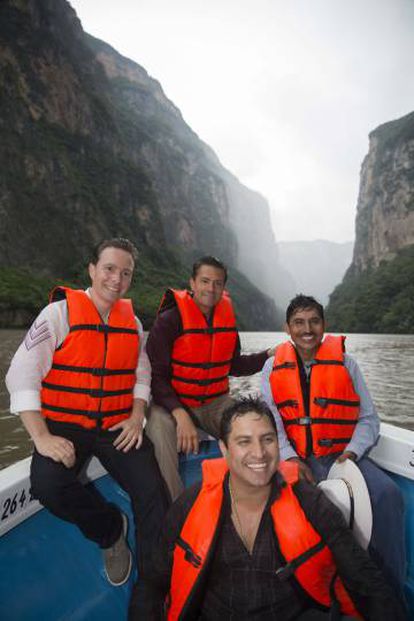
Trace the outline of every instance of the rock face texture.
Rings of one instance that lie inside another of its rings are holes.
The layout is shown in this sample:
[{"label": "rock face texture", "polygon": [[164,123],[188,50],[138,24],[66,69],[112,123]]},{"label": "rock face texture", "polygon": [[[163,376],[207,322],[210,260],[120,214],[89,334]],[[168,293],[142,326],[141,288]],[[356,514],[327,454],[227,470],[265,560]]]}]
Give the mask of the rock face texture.
[{"label": "rock face texture", "polygon": [[383,260],[389,261],[395,257],[399,250],[414,243],[414,112],[401,119],[380,126],[370,134],[370,144],[369,151],[362,165],[360,190],[357,208],[356,229],[356,238],[352,268],[355,274],[360,273],[370,267],[377,268]]},{"label": "rock face texture", "polygon": [[[185,122],[180,112],[164,94],[160,85],[142,67],[123,57],[107,44],[84,33],[76,13],[65,0],[3,0],[0,5],[0,260],[3,269],[24,268],[28,280],[38,277],[59,277],[78,283],[89,248],[103,238],[116,235],[128,236],[140,249],[140,281],[137,285],[141,301],[146,296],[153,313],[161,290],[165,285],[184,286],[190,261],[203,254],[217,255],[228,263],[232,276],[228,287],[235,292],[243,327],[253,329],[275,329],[278,325],[275,305],[277,257],[267,204],[263,199],[243,186],[222,166],[211,149],[203,143]],[[246,216],[250,222],[250,259],[246,259],[245,237],[237,223]],[[0,273],[0,314],[6,311]],[[264,260],[264,247],[270,249],[269,261]],[[261,248],[255,242],[265,240]]]},{"label": "rock face texture", "polygon": [[367,332],[414,333],[414,112],[402,118],[382,125],[370,134],[370,148],[362,166],[356,222],[356,236],[353,259],[341,285],[333,291],[328,309],[328,315],[332,329]]}]

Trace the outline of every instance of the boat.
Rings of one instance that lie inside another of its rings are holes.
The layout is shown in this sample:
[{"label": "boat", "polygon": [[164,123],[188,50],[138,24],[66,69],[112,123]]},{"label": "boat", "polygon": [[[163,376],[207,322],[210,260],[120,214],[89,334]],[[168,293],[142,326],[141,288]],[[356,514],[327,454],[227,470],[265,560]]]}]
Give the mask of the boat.
[{"label": "boat", "polygon": [[[5,469],[0,471],[0,564],[2,576],[0,583],[0,619],[10,621],[126,621],[131,588],[137,576],[135,567],[128,583],[120,587],[112,587],[105,577],[101,552],[97,546],[83,537],[77,527],[54,517],[31,496],[29,475],[31,458],[27,458]],[[381,422],[380,439],[370,454],[373,460],[393,478],[402,490],[406,504],[406,533],[408,568],[405,590],[410,619],[414,619],[414,432]],[[95,485],[99,491],[112,502],[116,502],[132,521],[132,513],[128,496],[106,472],[96,459],[92,459],[84,473],[85,482]],[[180,456],[180,472],[186,487],[201,478],[201,461],[220,456],[216,440],[204,438],[198,455]],[[129,537],[129,545],[134,549],[132,531]]]}]

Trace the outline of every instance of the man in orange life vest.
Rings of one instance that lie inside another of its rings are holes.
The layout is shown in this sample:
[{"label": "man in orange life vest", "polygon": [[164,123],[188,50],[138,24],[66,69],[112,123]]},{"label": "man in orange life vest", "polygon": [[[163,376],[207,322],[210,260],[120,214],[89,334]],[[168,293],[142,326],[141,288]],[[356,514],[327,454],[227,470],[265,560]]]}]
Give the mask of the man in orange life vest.
[{"label": "man in orange life vest", "polygon": [[183,491],[183,485],[178,472],[178,451],[198,453],[199,444],[197,426],[213,436],[218,437],[221,414],[233,401],[229,394],[229,375],[251,375],[261,370],[267,358],[273,355],[274,349],[248,355],[240,355],[240,345],[232,303],[224,289],[227,278],[227,270],[223,263],[214,257],[207,256],[200,259],[194,264],[190,282],[191,292],[168,289],[162,301],[158,316],[150,332],[147,343],[147,350],[152,366],[152,392],[153,400],[147,428],[147,435],[153,442],[157,459],[173,500]]},{"label": "man in orange life vest", "polygon": [[[35,445],[31,469],[32,492],[53,514],[78,526],[82,533],[102,548],[107,579],[116,587],[127,581],[131,571],[132,557],[126,542],[127,517],[97,494],[93,493],[78,480],[79,471],[91,455],[96,455],[108,471],[130,495],[135,519],[139,573],[145,577],[150,552],[168,503],[168,494],[157,464],[151,442],[143,434],[144,414],[150,391],[150,365],[144,349],[142,326],[134,314],[131,301],[122,298],[130,286],[136,259],[136,248],[126,239],[116,238],[100,243],[88,267],[92,285],[87,291],[58,287],[54,292],[56,301],[45,307],[33,324],[13,359],[7,377],[7,384],[11,397],[11,412],[19,414]],[[141,580],[133,603],[137,617],[144,618],[145,583]]]},{"label": "man in orange life vest", "polygon": [[[374,621],[402,621],[406,617],[400,603],[374,563],[356,541],[340,512],[317,487],[300,478],[298,464],[286,462],[280,464],[275,420],[264,401],[247,398],[234,403],[222,416],[220,447],[225,459],[203,461],[203,482],[186,490],[169,510],[154,554],[153,577],[160,599],[166,596],[166,618],[170,621],[183,620],[219,621],[226,619],[267,621],[324,620],[338,618],[342,612],[348,619],[356,617]],[[328,610],[337,613],[335,617],[329,617]]]},{"label": "man in orange life vest", "polygon": [[310,481],[319,481],[325,479],[332,464],[350,459],[357,463],[366,481],[371,500],[373,513],[373,528],[369,551],[395,589],[402,594],[405,577],[404,507],[402,495],[395,483],[366,456],[379,436],[379,419],[362,375],[355,360],[344,352],[345,337],[328,335],[324,338],[325,323],[323,307],[311,296],[298,295],[289,304],[286,314],[286,330],[292,340],[277,347],[274,359],[267,362],[262,372],[262,395],[274,414],[278,430],[281,459],[297,461],[302,475]]}]

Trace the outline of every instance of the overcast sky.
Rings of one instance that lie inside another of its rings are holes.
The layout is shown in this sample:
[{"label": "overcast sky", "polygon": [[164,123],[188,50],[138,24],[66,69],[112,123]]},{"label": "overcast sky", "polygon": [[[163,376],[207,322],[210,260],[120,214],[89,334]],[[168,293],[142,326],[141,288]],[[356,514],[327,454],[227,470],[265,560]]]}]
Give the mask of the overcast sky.
[{"label": "overcast sky", "polygon": [[353,239],[360,167],[368,148],[368,133],[380,124],[414,111],[414,0],[116,0],[70,0],[86,31],[110,44],[122,54],[136,61],[160,82],[166,94],[182,112],[184,118],[196,133],[215,150],[222,163],[246,185],[258,191],[269,200],[276,240],[328,239],[339,242]]}]

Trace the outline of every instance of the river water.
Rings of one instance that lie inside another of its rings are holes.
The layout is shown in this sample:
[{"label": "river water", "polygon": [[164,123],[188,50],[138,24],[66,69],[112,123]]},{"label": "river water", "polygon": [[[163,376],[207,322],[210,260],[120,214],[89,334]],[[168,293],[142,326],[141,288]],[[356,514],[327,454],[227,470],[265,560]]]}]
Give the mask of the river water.
[{"label": "river water", "polygon": [[[364,375],[382,420],[410,429],[414,429],[414,335],[372,335],[352,334],[347,337],[347,352],[354,355]],[[7,391],[4,382],[4,377],[14,352],[26,333],[21,330],[0,330],[0,469],[5,467],[29,455],[32,447],[30,439],[20,423],[19,418],[9,414],[9,404]],[[241,333],[242,349],[247,353],[265,349],[286,339],[285,333],[251,333]],[[231,379],[233,393],[244,394],[260,391],[260,373],[250,377]]]}]

